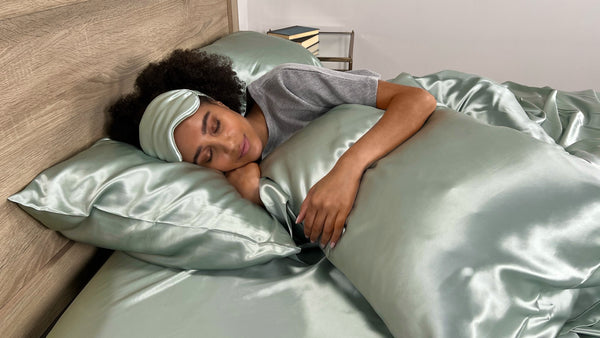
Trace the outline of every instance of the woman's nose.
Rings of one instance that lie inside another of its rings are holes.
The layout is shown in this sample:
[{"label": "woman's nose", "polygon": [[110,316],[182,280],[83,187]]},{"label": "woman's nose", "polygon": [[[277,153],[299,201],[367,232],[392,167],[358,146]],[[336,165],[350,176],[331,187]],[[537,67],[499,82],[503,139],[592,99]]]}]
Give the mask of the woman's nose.
[{"label": "woman's nose", "polygon": [[237,145],[234,139],[232,138],[228,140],[227,146],[229,153],[233,156],[238,153],[237,149],[238,149]]},{"label": "woman's nose", "polygon": [[220,145],[220,146],[223,152],[231,156],[235,157],[238,152],[238,147],[235,141],[235,138],[231,136],[227,137],[225,137],[221,140]]}]

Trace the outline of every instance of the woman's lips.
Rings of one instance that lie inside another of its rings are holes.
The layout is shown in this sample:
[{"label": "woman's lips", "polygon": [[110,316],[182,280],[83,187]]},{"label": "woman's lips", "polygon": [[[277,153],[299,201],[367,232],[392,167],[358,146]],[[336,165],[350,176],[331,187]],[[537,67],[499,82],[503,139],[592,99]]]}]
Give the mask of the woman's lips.
[{"label": "woman's lips", "polygon": [[249,149],[249,142],[245,134],[243,137],[243,140],[240,147],[240,157],[241,159],[244,155],[245,156]]}]

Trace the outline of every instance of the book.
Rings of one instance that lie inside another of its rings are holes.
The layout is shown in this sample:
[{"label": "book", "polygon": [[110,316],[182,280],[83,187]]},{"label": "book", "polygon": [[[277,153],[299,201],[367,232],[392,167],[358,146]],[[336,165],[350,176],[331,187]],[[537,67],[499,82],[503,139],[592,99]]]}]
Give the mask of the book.
[{"label": "book", "polygon": [[319,33],[319,29],[310,27],[301,26],[292,26],[280,29],[274,30],[270,30],[266,33],[269,35],[280,37],[285,39],[292,40],[308,36],[311,36]]},{"label": "book", "polygon": [[319,44],[318,42],[314,44],[313,45],[306,48],[309,51],[314,55],[318,55],[319,53]]},{"label": "book", "polygon": [[292,40],[300,45],[305,48],[307,48],[319,42],[319,36],[317,33],[316,35],[308,36]]}]

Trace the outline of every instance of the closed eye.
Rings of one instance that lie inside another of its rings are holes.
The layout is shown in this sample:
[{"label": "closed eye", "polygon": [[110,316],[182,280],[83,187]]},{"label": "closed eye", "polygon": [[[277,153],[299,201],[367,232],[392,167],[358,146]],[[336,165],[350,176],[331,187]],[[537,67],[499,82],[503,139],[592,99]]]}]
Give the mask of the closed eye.
[{"label": "closed eye", "polygon": [[200,165],[204,163],[209,163],[212,159],[213,155],[213,151],[211,147],[204,147],[200,146],[197,150],[193,160],[193,163]]},{"label": "closed eye", "polygon": [[213,133],[215,134],[219,132],[221,126],[220,124],[220,120],[216,120],[216,122],[213,128]]},{"label": "closed eye", "polygon": [[210,163],[212,159],[213,155],[212,147],[211,149],[209,146],[208,151],[208,156],[206,161],[204,162],[206,163]]}]

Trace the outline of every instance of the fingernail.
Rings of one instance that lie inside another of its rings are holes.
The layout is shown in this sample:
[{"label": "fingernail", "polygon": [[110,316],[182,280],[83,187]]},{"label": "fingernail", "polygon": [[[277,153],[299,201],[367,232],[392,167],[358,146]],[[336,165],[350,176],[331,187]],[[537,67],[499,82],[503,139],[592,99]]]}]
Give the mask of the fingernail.
[{"label": "fingernail", "polygon": [[322,249],[326,248],[324,247],[326,246],[321,243],[319,243],[320,248]]},{"label": "fingernail", "polygon": [[331,242],[330,244],[330,248],[333,249],[335,247],[336,243],[335,242]]}]

